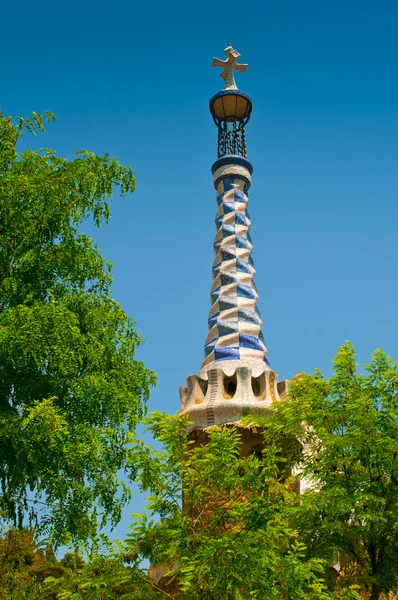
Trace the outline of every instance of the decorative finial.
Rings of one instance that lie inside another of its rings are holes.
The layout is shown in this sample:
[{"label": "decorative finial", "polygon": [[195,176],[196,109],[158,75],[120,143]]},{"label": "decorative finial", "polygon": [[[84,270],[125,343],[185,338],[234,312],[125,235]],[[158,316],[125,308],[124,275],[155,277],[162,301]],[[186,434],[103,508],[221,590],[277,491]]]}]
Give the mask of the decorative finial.
[{"label": "decorative finial", "polygon": [[220,75],[225,82],[224,90],[234,90],[238,89],[234,77],[234,70],[244,73],[246,73],[248,65],[246,64],[237,64],[236,62],[240,55],[236,50],[235,51],[229,43],[224,51],[226,56],[226,60],[222,60],[214,57],[212,65],[214,67],[221,67],[224,69]]}]

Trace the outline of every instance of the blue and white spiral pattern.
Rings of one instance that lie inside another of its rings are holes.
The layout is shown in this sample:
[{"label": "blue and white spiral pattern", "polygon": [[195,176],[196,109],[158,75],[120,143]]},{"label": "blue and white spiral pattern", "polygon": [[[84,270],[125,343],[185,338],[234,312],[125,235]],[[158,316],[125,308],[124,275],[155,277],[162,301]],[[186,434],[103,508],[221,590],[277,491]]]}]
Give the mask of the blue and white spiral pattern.
[{"label": "blue and white spiral pattern", "polygon": [[213,284],[211,290],[211,308],[208,321],[209,331],[205,345],[205,359],[201,369],[206,371],[211,363],[221,361],[238,361],[249,364],[260,362],[269,366],[266,356],[267,352],[262,332],[262,321],[257,307],[258,295],[254,279],[255,271],[252,258],[252,245],[249,231],[251,223],[247,210],[248,199],[246,182],[241,177],[224,177],[217,183],[217,195],[218,211],[215,219],[217,230],[214,246],[215,256],[213,267]]}]

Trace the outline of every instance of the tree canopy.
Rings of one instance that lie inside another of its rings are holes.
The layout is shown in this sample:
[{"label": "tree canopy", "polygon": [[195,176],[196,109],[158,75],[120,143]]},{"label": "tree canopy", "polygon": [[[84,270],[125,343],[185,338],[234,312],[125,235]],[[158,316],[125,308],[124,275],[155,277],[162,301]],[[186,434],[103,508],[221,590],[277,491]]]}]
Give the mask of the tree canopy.
[{"label": "tree canopy", "polygon": [[334,361],[334,374],[326,380],[318,369],[311,375],[303,373],[292,383],[288,400],[276,406],[271,420],[263,424],[268,430],[268,440],[290,449],[290,463],[297,466],[299,479],[304,477],[309,487],[301,497],[300,505],[292,516],[301,541],[305,545],[307,558],[321,557],[336,565],[337,584],[343,586],[356,582],[363,591],[365,599],[378,600],[381,594],[398,589],[398,366],[381,350],[375,351],[365,373],[358,371],[354,349],[350,342],[340,348]]},{"label": "tree canopy", "polygon": [[135,182],[131,168],[121,165],[115,158],[101,157],[86,151],[78,151],[72,161],[60,157],[52,150],[18,152],[18,143],[23,133],[44,131],[43,122],[53,120],[52,113],[34,114],[14,124],[10,117],[0,114],[0,497],[1,515],[21,526],[26,514],[39,531],[50,531],[54,544],[86,539],[95,533],[98,524],[116,523],[130,492],[119,480],[117,472],[127,465],[126,439],[144,413],[150,387],[155,381],[154,374],[133,357],[141,340],[133,322],[111,295],[111,266],[92,239],[81,231],[81,224],[90,217],[98,227],[110,218],[109,199],[116,190],[123,196],[134,190]]},{"label": "tree canopy", "polygon": [[[133,457],[142,491],[149,492],[148,514],[138,515],[126,541],[127,555],[136,560],[145,558],[150,562],[152,578],[161,576],[162,589],[176,599],[182,597],[188,600],[242,600],[248,598],[283,600],[302,598],[308,600],[322,600],[342,598],[356,598],[355,592],[347,587],[344,596],[328,589],[325,581],[327,564],[319,557],[304,560],[305,548],[289,516],[292,507],[299,504],[299,497],[292,489],[277,447],[268,443],[261,456],[240,457],[241,433],[237,426],[210,427],[205,445],[186,436],[187,420],[154,413],[148,422],[156,440],[162,442],[164,451],[152,450],[142,442],[137,442]],[[244,425],[255,427],[250,418]]]},{"label": "tree canopy", "polygon": [[288,478],[279,476],[284,469],[275,446],[265,448],[262,456],[239,458],[240,432],[237,428],[225,426],[211,429],[206,445],[196,443],[186,437],[187,419],[156,413],[146,420],[156,440],[164,448],[157,450],[138,440],[133,442],[131,460],[142,491],[148,493],[148,506],[144,513],[135,515],[127,539],[94,554],[84,563],[68,558],[61,561],[64,571],[51,573],[44,581],[43,598],[62,600],[107,600],[119,598],[127,600],[244,600],[248,598],[278,600],[353,600],[359,598],[353,588],[331,590],[327,580],[329,568],[325,560],[306,557],[306,549],[289,517],[293,508],[299,504],[299,497],[290,487]]}]

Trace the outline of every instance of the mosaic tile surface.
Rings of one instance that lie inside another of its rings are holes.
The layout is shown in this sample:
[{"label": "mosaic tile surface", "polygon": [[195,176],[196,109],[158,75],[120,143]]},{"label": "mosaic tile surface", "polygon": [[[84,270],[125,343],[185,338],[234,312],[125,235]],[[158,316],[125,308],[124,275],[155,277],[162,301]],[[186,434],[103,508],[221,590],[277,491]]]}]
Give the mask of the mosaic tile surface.
[{"label": "mosaic tile surface", "polygon": [[249,231],[251,223],[247,209],[248,200],[247,185],[242,177],[224,177],[217,183],[217,199],[218,209],[215,221],[217,230],[214,246],[215,257],[213,265],[213,284],[211,290],[211,308],[208,321],[209,331],[205,344],[205,358],[200,372],[206,371],[215,363],[221,366],[223,361],[238,361],[242,364],[252,365],[259,362],[268,366],[267,351],[262,332],[262,321],[257,307],[258,295],[254,280],[255,272],[252,257],[252,243]]}]

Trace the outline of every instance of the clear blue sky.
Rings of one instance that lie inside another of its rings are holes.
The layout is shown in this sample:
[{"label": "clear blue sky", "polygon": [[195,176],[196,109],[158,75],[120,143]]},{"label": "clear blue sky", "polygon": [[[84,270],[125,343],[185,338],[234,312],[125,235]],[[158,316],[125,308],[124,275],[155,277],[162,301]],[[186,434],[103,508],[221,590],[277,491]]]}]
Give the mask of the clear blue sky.
[{"label": "clear blue sky", "polygon": [[108,152],[134,168],[138,190],[124,202],[114,201],[112,222],[98,232],[88,226],[106,256],[114,261],[114,295],[136,322],[146,342],[138,355],[160,376],[149,409],[179,410],[178,387],[201,366],[207,327],[216,205],[210,169],[216,157],[216,131],[208,110],[208,99],[223,86],[217,70],[210,67],[213,56],[223,57],[224,42],[231,42],[242,54],[241,61],[249,63],[248,74],[237,76],[239,87],[253,97],[253,116],[247,128],[248,157],[255,168],[249,203],[260,306],[271,365],[283,379],[319,367],[327,374],[337,347],[349,338],[354,344],[361,362],[366,362],[374,349],[381,346],[398,362],[398,274],[397,270],[398,174],[398,5],[396,1],[342,0],[327,1],[185,2],[80,1],[3,3],[2,14],[0,103],[6,113],[16,116],[51,109],[58,119],[35,143],[70,157],[81,147],[101,154]]}]

